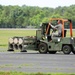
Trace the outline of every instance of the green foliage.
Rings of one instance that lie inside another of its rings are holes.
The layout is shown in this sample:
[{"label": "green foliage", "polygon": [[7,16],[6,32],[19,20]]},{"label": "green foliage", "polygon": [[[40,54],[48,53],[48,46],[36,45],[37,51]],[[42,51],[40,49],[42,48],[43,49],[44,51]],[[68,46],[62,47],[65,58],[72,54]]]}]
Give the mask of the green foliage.
[{"label": "green foliage", "polygon": [[45,7],[43,8],[38,7],[34,6],[33,7],[31,6],[25,6],[27,5],[19,6],[15,5],[17,6],[9,6],[11,5],[7,6],[4,6],[0,5],[0,28],[25,28],[27,26],[32,26],[39,27],[39,25],[43,22],[49,22],[49,19],[52,18],[63,18],[72,19],[73,23],[73,27],[75,27],[74,25],[75,23],[75,5],[72,5],[68,7],[65,6],[63,7],[60,6],[54,9],[54,8]]}]

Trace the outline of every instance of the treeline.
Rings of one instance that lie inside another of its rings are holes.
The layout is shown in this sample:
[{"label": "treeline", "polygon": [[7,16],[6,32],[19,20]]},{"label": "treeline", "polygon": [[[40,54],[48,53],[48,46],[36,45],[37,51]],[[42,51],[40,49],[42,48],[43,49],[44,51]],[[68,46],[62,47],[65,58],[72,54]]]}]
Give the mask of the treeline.
[{"label": "treeline", "polygon": [[75,5],[72,5],[68,7],[64,6],[65,7],[60,7],[60,6],[56,8],[52,8],[44,7],[44,8],[33,6],[34,7],[30,6],[25,6],[27,5],[19,6],[9,6],[11,5],[7,6],[0,5],[0,28],[24,28],[28,26],[33,26],[37,28],[38,27],[39,27],[42,22],[49,22],[49,19],[52,18],[63,18],[72,19],[73,25],[74,28],[75,26]]}]

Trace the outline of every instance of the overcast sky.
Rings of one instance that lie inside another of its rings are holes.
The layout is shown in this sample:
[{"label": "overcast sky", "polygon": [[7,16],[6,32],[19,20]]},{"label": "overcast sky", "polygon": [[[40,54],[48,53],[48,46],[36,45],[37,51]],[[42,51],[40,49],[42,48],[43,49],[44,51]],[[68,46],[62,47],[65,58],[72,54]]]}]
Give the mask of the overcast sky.
[{"label": "overcast sky", "polygon": [[75,4],[75,0],[0,0],[0,4],[3,5],[17,5],[21,6],[24,5],[33,6],[46,7],[50,7],[55,8],[59,6],[69,6],[73,4]]}]

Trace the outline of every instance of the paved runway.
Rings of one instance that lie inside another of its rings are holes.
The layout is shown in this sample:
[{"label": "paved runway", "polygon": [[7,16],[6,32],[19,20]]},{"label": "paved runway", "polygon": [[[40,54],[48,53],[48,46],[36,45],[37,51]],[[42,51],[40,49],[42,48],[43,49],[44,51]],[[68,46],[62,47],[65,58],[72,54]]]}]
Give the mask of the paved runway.
[{"label": "paved runway", "polygon": [[63,73],[61,72],[66,73],[75,73],[75,55],[74,54],[66,55],[62,54],[64,53],[50,54],[40,54],[37,52],[29,52],[25,53],[15,52],[0,52],[0,71],[19,71],[31,73],[32,72],[41,72],[50,73],[48,72],[53,73]]}]

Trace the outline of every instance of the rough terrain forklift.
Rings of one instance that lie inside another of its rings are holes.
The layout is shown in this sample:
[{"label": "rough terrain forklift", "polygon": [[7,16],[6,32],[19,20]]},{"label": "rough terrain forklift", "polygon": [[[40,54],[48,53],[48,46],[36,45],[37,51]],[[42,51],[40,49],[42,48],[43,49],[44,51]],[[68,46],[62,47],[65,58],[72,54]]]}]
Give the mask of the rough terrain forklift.
[{"label": "rough terrain forklift", "polygon": [[[45,35],[46,39],[44,40],[40,40],[39,49],[40,54],[41,53],[45,53],[50,52],[48,53],[54,54],[58,51],[63,51],[64,54],[70,54],[72,51],[75,55],[75,37],[73,37],[72,28],[72,21],[67,19],[53,18],[49,21],[52,21],[50,22],[60,20],[62,21],[62,32],[61,36],[51,38],[50,31],[51,28],[49,24],[48,25],[46,29]],[[69,24],[70,32],[70,37],[66,37],[67,31],[66,29],[65,31],[65,23],[68,23]],[[44,29],[44,28],[43,27],[43,29]]]},{"label": "rough terrain forklift", "polygon": [[[67,19],[56,18],[52,18],[51,20],[50,18],[50,23],[53,23],[56,25],[56,21],[59,20],[63,21],[62,22],[62,31],[61,36],[53,37],[52,39],[51,35],[51,31],[52,33],[54,31],[50,25],[49,24],[49,23],[42,23],[41,28],[37,30],[36,31],[36,36],[32,36],[18,37],[13,37],[9,39],[8,46],[8,51],[14,51],[16,49],[20,49],[22,53],[23,52],[26,52],[26,50],[35,50],[40,52],[41,53],[48,53],[49,51],[50,54],[54,54],[58,51],[61,52],[59,51],[63,51],[64,54],[70,54],[72,51],[74,55],[75,53],[75,37],[73,37],[72,28],[72,21]],[[67,31],[66,29],[65,31],[65,22],[67,26],[68,25],[70,29],[70,37],[66,37]]]}]

